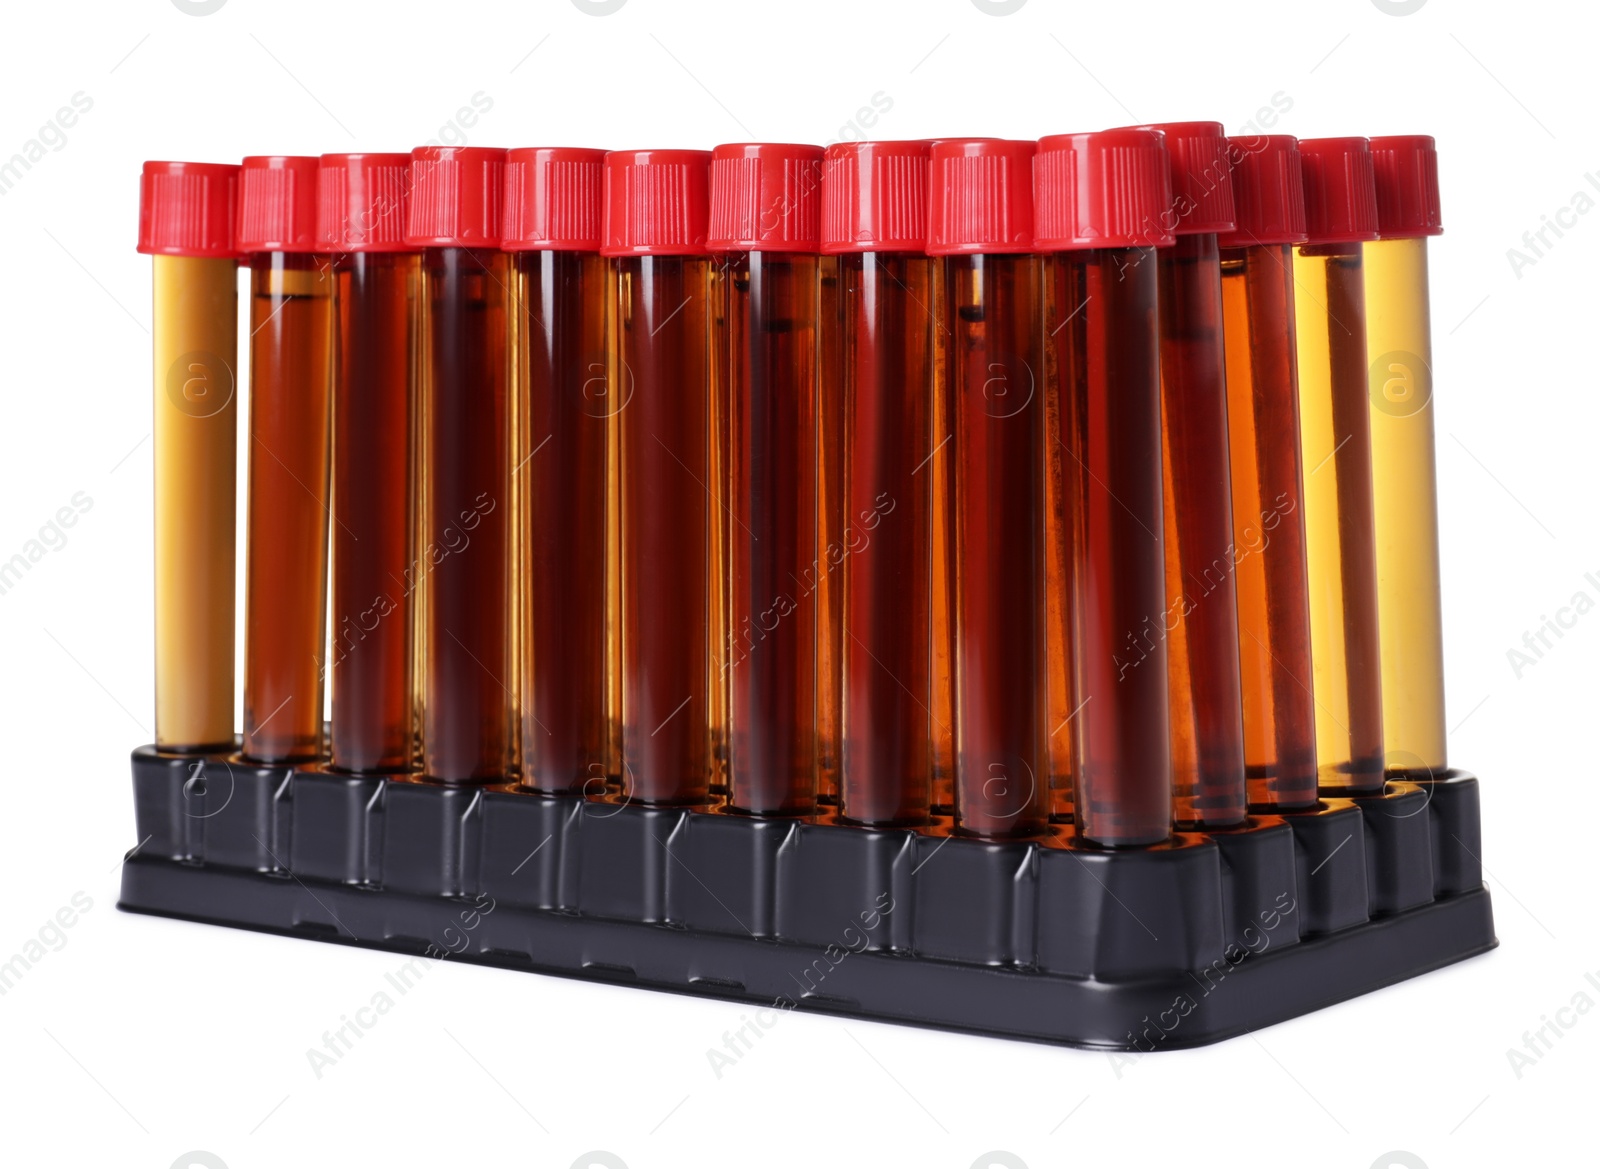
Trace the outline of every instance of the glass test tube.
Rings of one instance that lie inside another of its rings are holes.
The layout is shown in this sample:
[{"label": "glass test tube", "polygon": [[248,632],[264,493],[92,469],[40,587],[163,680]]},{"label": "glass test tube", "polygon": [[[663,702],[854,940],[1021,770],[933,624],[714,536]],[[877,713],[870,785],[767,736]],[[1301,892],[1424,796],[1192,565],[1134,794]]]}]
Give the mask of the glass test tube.
[{"label": "glass test tube", "polygon": [[729,441],[725,496],[728,508],[728,583],[729,807],[759,815],[809,814],[817,804],[817,678],[824,599],[820,590],[832,567],[818,561],[819,452],[817,407],[818,271],[821,148],[786,144],[735,144],[716,147],[711,157],[709,248],[720,257],[716,272],[718,382],[726,395]]},{"label": "glass test tube", "polygon": [[1064,522],[1068,529],[1076,791],[1074,816],[1079,840],[1105,846],[1152,844],[1168,838],[1172,819],[1172,776],[1169,756],[1159,363],[1157,247],[1173,240],[1163,221],[1172,199],[1161,135],[1141,129],[1043,138],[1036,161],[1037,245],[1047,256],[1044,334],[1048,339],[1048,385],[1060,398],[1060,441],[1067,453]]},{"label": "glass test tube", "polygon": [[408,771],[414,763],[413,597],[418,570],[413,559],[413,469],[418,255],[404,240],[410,161],[409,154],[329,154],[321,157],[319,245],[332,258],[335,329],[333,377],[332,500],[330,611],[330,765],[337,770],[361,773]]},{"label": "glass test tube", "polygon": [[315,759],[322,753],[326,598],[329,537],[329,454],[333,279],[329,257],[316,254],[317,157],[259,156],[245,159],[241,171],[239,249],[249,256],[251,295],[249,460],[243,754],[249,760],[271,763]]},{"label": "glass test tube", "polygon": [[1431,136],[1372,138],[1380,239],[1363,245],[1365,275],[1379,626],[1386,771],[1410,778],[1437,776],[1447,769],[1432,383],[1427,237],[1441,232],[1436,154]]},{"label": "glass test tube", "polygon": [[950,336],[937,376],[946,382],[953,466],[946,527],[951,562],[955,724],[955,813],[958,830],[986,838],[1035,835],[1047,822],[1044,549],[1044,423],[1042,338],[1039,330],[1041,263],[1032,250],[1031,142],[968,139],[936,141],[931,147],[929,253],[940,257],[937,309]]},{"label": "glass test tube", "polygon": [[1232,228],[1234,212],[1227,140],[1219,123],[1189,122],[1148,127],[1164,133],[1172,168],[1174,246],[1158,250],[1165,539],[1170,746],[1174,789],[1174,819],[1180,827],[1214,828],[1239,824],[1246,815],[1246,786],[1235,579],[1236,567],[1254,549],[1236,544],[1228,461],[1229,429],[1217,232]]},{"label": "glass test tube", "polygon": [[599,792],[606,778],[606,535],[607,435],[612,402],[606,389],[606,265],[599,253],[602,150],[527,148],[507,152],[503,247],[514,253],[515,315],[516,483],[520,578],[518,589],[521,785],[541,792]]},{"label": "glass test tube", "polygon": [[505,347],[510,279],[508,258],[498,250],[504,150],[469,147],[423,147],[413,151],[407,241],[423,252],[424,370],[420,571],[426,575],[423,592],[422,769],[427,778],[447,782],[486,782],[504,778],[509,772],[510,667],[508,366]]},{"label": "glass test tube", "polygon": [[823,247],[837,263],[840,296],[838,381],[843,485],[839,511],[842,735],[839,813],[848,821],[877,826],[920,825],[929,819],[932,790],[932,518],[933,488],[932,345],[935,260],[925,255],[929,148],[926,142],[862,142],[829,146],[824,164]]},{"label": "glass test tube", "polygon": [[1314,688],[1317,710],[1317,752],[1320,790],[1329,795],[1360,794],[1382,790],[1384,760],[1363,268],[1361,244],[1377,233],[1370,153],[1363,138],[1303,140],[1300,145],[1309,241],[1295,248],[1296,336]]},{"label": "glass test tube", "polygon": [[673,805],[704,803],[710,790],[712,690],[721,683],[711,650],[713,592],[709,583],[716,550],[711,512],[724,504],[713,493],[713,449],[721,428],[711,409],[710,318],[712,261],[706,253],[708,151],[616,151],[605,156],[603,254],[611,258],[611,391],[616,407],[620,476],[619,603],[620,607],[623,794],[642,803]]},{"label": "glass test tube", "polygon": [[1237,564],[1236,579],[1246,767],[1250,806],[1266,811],[1306,808],[1317,800],[1316,740],[1306,566],[1295,342],[1295,298],[1292,245],[1305,240],[1305,218],[1298,149],[1293,136],[1254,136],[1231,139],[1237,228],[1221,240],[1222,293],[1228,396],[1230,458],[1236,547],[1251,551]]},{"label": "glass test tube", "polygon": [[168,751],[227,751],[233,740],[236,482],[237,255],[234,238],[239,167],[229,164],[146,162],[142,172],[138,252],[153,255],[153,373],[156,747]]}]

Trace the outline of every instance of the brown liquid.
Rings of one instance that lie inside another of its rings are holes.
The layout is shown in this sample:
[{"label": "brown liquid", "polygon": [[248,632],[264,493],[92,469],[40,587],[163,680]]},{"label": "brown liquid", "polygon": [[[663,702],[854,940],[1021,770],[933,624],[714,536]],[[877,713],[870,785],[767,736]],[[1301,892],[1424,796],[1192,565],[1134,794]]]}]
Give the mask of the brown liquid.
[{"label": "brown liquid", "polygon": [[1073,697],[1077,788],[1074,813],[1080,839],[1105,846],[1155,843],[1168,837],[1172,812],[1166,650],[1161,634],[1165,609],[1156,258],[1153,249],[1116,249],[1054,255],[1046,264],[1050,309],[1045,321],[1054,380],[1061,393],[1062,440],[1068,455],[1067,514],[1071,531],[1071,637],[1075,652]]},{"label": "brown liquid", "polygon": [[251,374],[243,753],[250,760],[273,763],[317,758],[322,748],[324,626],[329,537],[329,385],[331,373],[332,273],[325,257],[274,252],[254,255],[251,265]]},{"label": "brown liquid", "polygon": [[425,401],[423,537],[416,568],[424,578],[425,669],[422,719],[424,774],[445,782],[490,781],[508,774],[508,713],[511,707],[508,602],[509,445],[507,372],[505,346],[509,270],[505,255],[485,249],[429,248],[424,257],[428,386]]},{"label": "brown liquid", "polygon": [[845,293],[840,268],[850,261],[837,255],[819,258],[818,423],[818,481],[819,509],[817,567],[818,626],[817,647],[817,700],[818,802],[828,804],[839,803],[842,764],[844,635],[842,556],[846,521],[844,453],[845,435],[844,402]]},{"label": "brown liquid", "polygon": [[945,367],[954,435],[950,546],[954,586],[952,607],[955,657],[956,819],[961,830],[985,837],[1031,835],[1047,821],[1044,560],[1042,504],[1044,497],[1044,417],[1040,320],[1040,261],[1036,256],[978,256],[945,257],[941,301],[951,337]]},{"label": "brown liquid", "polygon": [[413,365],[418,257],[406,254],[356,253],[340,257],[335,264],[336,361],[334,379],[332,572],[330,605],[333,631],[330,668],[332,701],[330,753],[332,767],[353,772],[405,771],[413,765],[412,590],[412,467]]},{"label": "brown liquid", "polygon": [[1249,804],[1267,809],[1307,808],[1317,800],[1317,764],[1306,568],[1294,323],[1294,283],[1289,245],[1228,249],[1221,254],[1235,541],[1240,548],[1259,550],[1241,560],[1236,573],[1240,660]]},{"label": "brown liquid", "polygon": [[864,253],[839,258],[843,312],[840,381],[844,442],[839,581],[843,607],[843,735],[840,812],[849,821],[880,826],[924,824],[929,818],[932,770],[932,464],[932,349],[933,261],[921,255]]},{"label": "brown liquid", "polygon": [[816,562],[818,494],[816,363],[818,297],[816,256],[757,252],[728,254],[718,278],[724,325],[718,335],[718,360],[725,363],[730,429],[728,502],[730,637],[726,659],[730,701],[730,807],[755,814],[806,814],[816,808],[816,684],[819,587],[828,570]]},{"label": "brown liquid", "polygon": [[1223,827],[1238,824],[1246,815],[1246,785],[1234,571],[1247,550],[1235,544],[1228,457],[1229,424],[1225,384],[1219,256],[1214,234],[1179,235],[1175,246],[1159,250],[1166,586],[1168,639],[1169,717],[1175,821],[1184,826]]},{"label": "brown liquid", "polygon": [[521,781],[525,786],[548,792],[599,790],[605,777],[606,442],[610,400],[606,392],[605,313],[605,262],[598,254],[557,251],[520,252],[514,259],[519,303],[518,402],[522,423],[517,447],[522,574],[518,597],[521,627]]},{"label": "brown liquid", "polygon": [[712,492],[712,435],[708,319],[711,261],[704,257],[646,257],[613,260],[616,294],[611,375],[618,412],[620,459],[620,567],[622,738],[625,795],[648,804],[695,804],[707,800],[710,772],[710,724],[714,668],[710,652],[712,529],[709,512],[723,504]]}]

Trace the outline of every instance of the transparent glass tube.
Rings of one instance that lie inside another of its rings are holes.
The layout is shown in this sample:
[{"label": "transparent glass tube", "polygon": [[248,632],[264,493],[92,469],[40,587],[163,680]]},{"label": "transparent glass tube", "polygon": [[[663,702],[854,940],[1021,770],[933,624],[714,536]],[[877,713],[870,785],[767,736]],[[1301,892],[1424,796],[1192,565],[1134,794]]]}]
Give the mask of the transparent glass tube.
[{"label": "transparent glass tube", "polygon": [[1244,552],[1236,571],[1241,682],[1249,804],[1266,810],[1306,808],[1317,800],[1316,711],[1313,688],[1295,344],[1295,298],[1292,249],[1286,244],[1222,251],[1222,290],[1228,395],[1230,463],[1236,547]]},{"label": "transparent glass tube", "polygon": [[272,252],[251,257],[251,370],[243,754],[250,760],[273,763],[317,758],[322,752],[326,598],[329,545],[329,449],[333,271],[328,256]]},{"label": "transparent glass tube", "polygon": [[1430,330],[1427,240],[1421,237],[1370,242],[1364,245],[1374,503],[1386,769],[1393,773],[1436,776],[1447,768]]},{"label": "transparent glass tube", "polygon": [[1362,253],[1359,244],[1301,246],[1295,249],[1296,335],[1314,697],[1316,702],[1319,787],[1329,794],[1358,794],[1382,790],[1384,758],[1373,501]]},{"label": "transparent glass tube", "polygon": [[237,264],[234,259],[153,256],[153,374],[156,746],[169,752],[229,750],[233,737],[235,662],[235,575],[237,403]]}]

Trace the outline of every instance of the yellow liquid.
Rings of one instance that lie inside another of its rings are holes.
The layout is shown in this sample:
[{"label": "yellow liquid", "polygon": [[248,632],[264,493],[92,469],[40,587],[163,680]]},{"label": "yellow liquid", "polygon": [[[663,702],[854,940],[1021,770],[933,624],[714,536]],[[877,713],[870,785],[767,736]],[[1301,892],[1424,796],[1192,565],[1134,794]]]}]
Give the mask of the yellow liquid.
[{"label": "yellow liquid", "polygon": [[156,256],[154,260],[154,333],[155,657],[156,745],[167,750],[226,749],[232,742],[234,700],[237,369],[237,265],[232,259]]},{"label": "yellow liquid", "polygon": [[1426,238],[1385,240],[1364,245],[1372,445],[1386,766],[1391,769],[1442,771],[1447,767],[1430,335]]}]

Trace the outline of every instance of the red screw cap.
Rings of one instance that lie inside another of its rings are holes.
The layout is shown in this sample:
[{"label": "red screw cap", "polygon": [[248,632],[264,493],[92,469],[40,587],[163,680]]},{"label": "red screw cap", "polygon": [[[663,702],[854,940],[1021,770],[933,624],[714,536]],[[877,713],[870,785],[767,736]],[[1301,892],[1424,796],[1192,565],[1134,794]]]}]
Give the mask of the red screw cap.
[{"label": "red screw cap", "polygon": [[137,251],[144,254],[236,259],[239,253],[235,238],[239,166],[232,164],[156,161],[144,162],[140,185],[140,216]]},{"label": "red screw cap", "polygon": [[1173,199],[1170,220],[1173,233],[1177,235],[1228,232],[1235,222],[1235,201],[1231,177],[1232,165],[1229,155],[1229,143],[1221,122],[1193,121],[1145,125],[1137,128],[1161,131],[1169,157]]},{"label": "red screw cap", "polygon": [[714,251],[818,252],[820,244],[820,223],[822,148],[806,144],[740,143],[720,145],[712,151],[709,176],[710,203],[707,247]]},{"label": "red screw cap", "polygon": [[1307,236],[1304,190],[1298,141],[1290,135],[1255,135],[1230,138],[1236,229],[1218,236],[1220,247],[1241,247],[1306,243]]},{"label": "red screw cap", "polygon": [[502,247],[507,250],[599,251],[601,239],[603,166],[606,152],[595,148],[517,148],[507,152],[504,176]]},{"label": "red screw cap", "polygon": [[1435,141],[1428,135],[1401,135],[1370,138],[1378,212],[1378,230],[1382,238],[1403,238],[1436,235],[1442,233]]},{"label": "red screw cap", "polygon": [[365,252],[395,252],[412,250],[405,240],[406,215],[410,196],[410,153],[335,153],[322,155],[320,160],[317,241],[320,250],[330,253]]},{"label": "red screw cap", "polygon": [[1304,190],[1308,243],[1313,245],[1360,242],[1377,239],[1378,219],[1372,159],[1367,140],[1359,137],[1303,139],[1299,143]]},{"label": "red screw cap", "polygon": [[1130,128],[1090,133],[1055,135],[1040,140],[1035,166],[1038,247],[1042,251],[1075,250],[1115,247],[1169,246],[1174,242],[1172,186],[1168,153],[1160,131]]},{"label": "red screw cap", "polygon": [[944,139],[931,142],[927,252],[931,255],[991,253],[1026,253],[1034,250],[1034,221],[1032,163],[1037,144],[1029,141],[990,139]]},{"label": "red screw cap", "polygon": [[406,242],[413,247],[498,248],[500,244],[503,171],[506,152],[496,147],[417,147],[411,154],[411,196],[407,215]]},{"label": "red screw cap", "polygon": [[708,179],[710,151],[668,149],[608,152],[604,163],[602,254],[609,256],[659,255],[703,255],[707,253],[708,209]]},{"label": "red screw cap", "polygon": [[241,253],[275,252],[308,253],[317,250],[318,188],[319,159],[313,156],[252,156],[244,159],[241,165],[237,245]]},{"label": "red screw cap", "polygon": [[821,250],[829,254],[871,251],[924,251],[927,245],[929,193],[930,143],[926,141],[841,142],[825,148],[822,176]]}]

